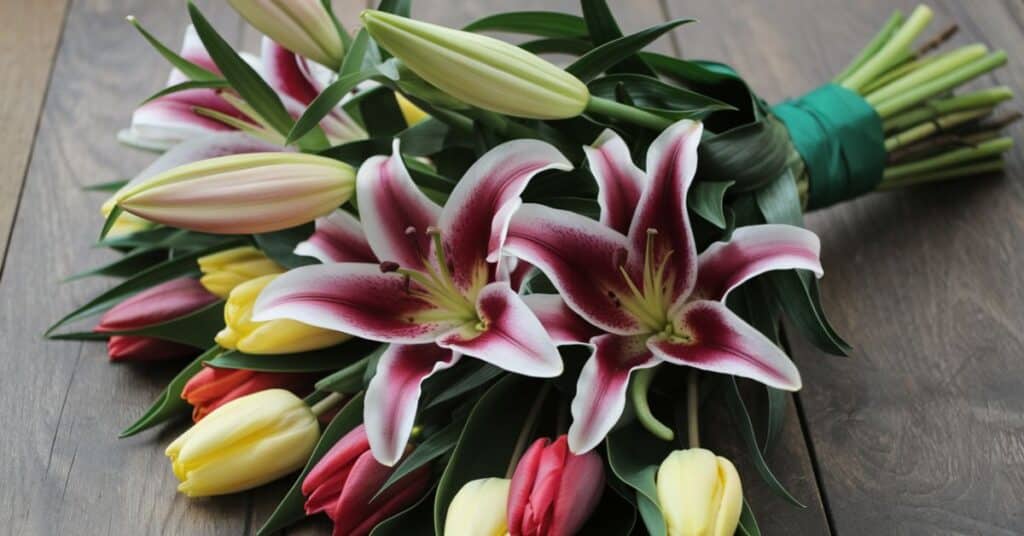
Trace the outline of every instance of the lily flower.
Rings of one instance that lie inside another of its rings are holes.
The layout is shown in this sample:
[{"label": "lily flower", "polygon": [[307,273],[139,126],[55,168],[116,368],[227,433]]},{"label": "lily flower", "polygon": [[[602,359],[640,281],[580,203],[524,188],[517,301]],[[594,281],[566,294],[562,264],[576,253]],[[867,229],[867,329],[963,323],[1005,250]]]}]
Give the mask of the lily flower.
[{"label": "lily flower", "polygon": [[757,225],[736,229],[730,241],[715,243],[698,257],[688,218],[686,195],[697,168],[697,147],[703,128],[699,122],[683,120],[669,127],[651,144],[646,161],[646,174],[634,165],[624,141],[611,131],[604,132],[592,147],[585,148],[589,165],[599,184],[600,222],[575,213],[526,203],[511,220],[504,251],[536,266],[549,277],[565,302],[553,297],[530,299],[537,313],[558,341],[590,344],[595,351],[582,370],[571,409],[574,420],[569,432],[569,444],[574,453],[587,452],[599,443],[622,415],[630,373],[664,362],[750,378],[777,388],[796,391],[802,385],[798,371],[783,351],[726,307],[724,301],[730,290],[754,276],[770,270],[805,269],[821,275],[819,238],[808,230],[788,225]]},{"label": "lily flower", "polygon": [[556,347],[539,321],[505,278],[498,265],[509,218],[522,203],[519,196],[533,175],[549,169],[570,169],[570,164],[554,147],[536,140],[513,140],[492,149],[468,170],[442,209],[414,185],[395,143],[393,155],[373,157],[364,163],[357,174],[356,193],[366,240],[378,262],[344,262],[300,267],[281,275],[264,290],[255,303],[253,319],[259,321],[288,318],[311,325],[391,344],[379,360],[376,374],[367,389],[364,420],[374,454],[381,463],[391,466],[400,457],[413,427],[422,381],[437,371],[453,366],[465,354],[518,374],[549,378],[560,374],[563,367]]}]

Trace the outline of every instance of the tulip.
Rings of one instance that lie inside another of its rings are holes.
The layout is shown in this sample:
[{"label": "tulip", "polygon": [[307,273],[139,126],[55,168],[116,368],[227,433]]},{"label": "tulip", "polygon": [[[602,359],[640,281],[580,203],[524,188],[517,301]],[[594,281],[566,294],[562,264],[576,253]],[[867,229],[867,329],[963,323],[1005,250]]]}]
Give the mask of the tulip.
[{"label": "tulip", "polygon": [[504,536],[508,535],[507,506],[510,489],[510,480],[501,478],[485,478],[467,482],[457,493],[448,507],[443,536]]},{"label": "tulip", "polygon": [[344,48],[338,28],[320,0],[229,0],[229,4],[251,25],[271,39],[294,52],[335,70],[339,69],[344,56]]},{"label": "tulip", "polygon": [[224,309],[225,328],[216,335],[215,340],[222,347],[252,354],[279,354],[300,352],[329,347],[348,340],[351,336],[337,331],[316,327],[289,319],[280,319],[258,322],[252,320],[253,305],[262,290],[279,275],[271,274],[256,278],[241,284],[231,291]]},{"label": "tulip", "polygon": [[604,468],[600,457],[592,452],[581,455],[572,454],[569,450],[567,437],[563,435],[553,442],[546,438],[539,439],[528,449],[519,462],[511,480],[508,502],[508,531],[511,536],[570,536],[576,534],[599,503],[604,487]]},{"label": "tulip", "polygon": [[[135,330],[169,321],[192,313],[216,301],[217,297],[209,293],[196,280],[189,278],[180,278],[154,286],[123,301],[105,313],[94,330],[100,333],[112,333]],[[108,354],[111,360],[158,360],[185,357],[195,354],[197,349],[187,345],[151,337],[131,335],[112,335],[108,342]]]},{"label": "tulip", "polygon": [[354,188],[355,179],[353,167],[326,157],[297,153],[269,152],[216,157],[173,168],[144,180],[118,193],[115,199],[117,204],[129,212],[148,220],[184,229],[222,234],[249,234],[276,231],[303,224],[328,213],[350,198]]},{"label": "tulip", "polygon": [[668,536],[732,536],[738,525],[743,503],[742,488],[738,473],[730,461],[705,449],[693,448],[672,452],[662,463],[657,473],[656,484],[658,501],[667,524]]},{"label": "tulip", "polygon": [[200,283],[210,292],[222,298],[227,298],[233,289],[244,282],[265,275],[283,273],[285,269],[270,259],[261,251],[251,246],[242,246],[203,256],[198,259],[198,265],[203,275],[200,279]]},{"label": "tulip", "polygon": [[457,99],[478,107],[511,116],[541,119],[555,119],[575,117],[583,112],[590,98],[588,89],[579,79],[554,65],[521,48],[490,37],[452,29],[373,10],[365,10],[361,16],[364,26],[375,40],[421,78]]},{"label": "tulip", "polygon": [[273,388],[285,389],[301,396],[311,393],[318,374],[266,372],[242,369],[230,369],[205,366],[202,370],[190,379],[183,388],[181,398],[193,406],[193,420],[197,422],[218,408],[231,401],[246,395]]},{"label": "tulip", "polygon": [[430,466],[424,466],[401,478],[379,496],[374,498],[395,469],[380,464],[373,458],[364,427],[360,425],[347,434],[324,455],[306,477],[302,485],[302,492],[307,497],[305,508],[307,516],[323,512],[334,521],[334,534],[346,536],[365,536],[379,523],[410,506],[424,494],[430,483]]},{"label": "tulip", "polygon": [[317,419],[311,410],[300,398],[283,389],[270,389],[251,394],[234,400],[215,410],[180,436],[168,446],[165,453],[171,460],[175,476],[181,481],[178,490],[190,497],[221,495],[250,489],[280,478],[303,467],[319,439],[320,431]]}]

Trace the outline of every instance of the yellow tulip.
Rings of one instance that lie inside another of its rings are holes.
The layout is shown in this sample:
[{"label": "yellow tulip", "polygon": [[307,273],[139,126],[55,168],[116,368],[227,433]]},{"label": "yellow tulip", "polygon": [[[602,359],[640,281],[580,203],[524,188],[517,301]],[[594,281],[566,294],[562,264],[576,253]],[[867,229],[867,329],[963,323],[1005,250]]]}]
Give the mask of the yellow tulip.
[{"label": "yellow tulip", "polygon": [[175,476],[181,481],[178,490],[190,497],[228,494],[253,488],[282,477],[303,467],[319,439],[320,431],[317,419],[309,407],[291,392],[281,389],[269,389],[236,399],[218,408],[185,432],[169,445],[165,453],[171,460]]},{"label": "yellow tulip", "polygon": [[739,476],[734,466],[728,459],[718,456],[706,449],[693,448],[672,452],[663,462],[659,468],[656,481],[658,501],[667,524],[668,536],[732,536],[737,528],[743,504],[742,488]]},{"label": "yellow tulip", "polygon": [[350,335],[309,325],[290,319],[278,319],[262,322],[256,322],[251,319],[254,302],[262,290],[280,274],[269,274],[247,281],[234,288],[228,297],[224,310],[225,328],[218,333],[215,339],[220,346],[252,354],[279,354],[308,351],[336,345],[349,339]]},{"label": "yellow tulip", "polygon": [[511,480],[500,478],[485,478],[468,482],[458,492],[448,507],[443,536],[506,536],[508,530],[507,521],[507,504]]},{"label": "yellow tulip", "polygon": [[270,259],[261,251],[254,247],[248,246],[242,246],[199,257],[198,264],[202,275],[200,282],[208,291],[222,298],[227,298],[233,289],[244,282],[266,275],[283,273],[285,269]]}]

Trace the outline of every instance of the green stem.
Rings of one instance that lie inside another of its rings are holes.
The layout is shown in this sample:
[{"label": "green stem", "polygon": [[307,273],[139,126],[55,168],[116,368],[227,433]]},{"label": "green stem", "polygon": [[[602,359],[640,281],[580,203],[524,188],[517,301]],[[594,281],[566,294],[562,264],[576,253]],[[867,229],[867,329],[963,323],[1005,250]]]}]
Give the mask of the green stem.
[{"label": "green stem", "polygon": [[918,107],[890,118],[884,122],[884,128],[886,132],[905,129],[946,114],[972,109],[993,107],[1002,102],[1013,98],[1014,94],[1012,90],[1004,85],[992,88],[976,91],[948,98],[929,101]]},{"label": "green stem", "polygon": [[971,80],[1006,63],[1007,57],[1005,51],[997,51],[966,64],[952,71],[917,86],[901,94],[877,104],[875,109],[883,120],[912,107],[923,101],[936,95],[945,92]]},{"label": "green stem", "polygon": [[673,430],[657,419],[652,413],[649,405],[648,396],[649,389],[655,375],[657,367],[642,369],[634,373],[630,394],[638,420],[645,428],[655,436],[666,441],[671,441],[675,438]]},{"label": "green stem", "polygon": [[322,399],[314,404],[311,408],[311,412],[318,417],[335,406],[343,400],[343,396],[341,394],[332,392]]},{"label": "green stem", "polygon": [[699,425],[699,416],[698,412],[699,404],[699,373],[698,369],[693,369],[688,373],[687,384],[687,412],[688,432],[689,448],[700,448]]},{"label": "green stem", "polygon": [[545,382],[529,411],[526,419],[515,444],[510,461],[506,471],[505,478],[510,478],[514,473],[519,461],[525,450],[529,441],[533,436],[539,414],[551,386],[550,382]]},{"label": "green stem", "polygon": [[937,132],[983,117],[991,112],[991,108],[976,110],[971,110],[944,115],[931,122],[924,123],[889,137],[885,141],[885,148],[887,152],[903,147],[921,140]]},{"label": "green stem", "polygon": [[915,59],[901,64],[888,71],[883,75],[873,81],[862,89],[862,94],[869,94],[888,84],[913,71],[916,69],[921,68],[946,56],[949,53],[943,54],[933,55],[923,58]]},{"label": "green stem", "polygon": [[1000,172],[1005,168],[1003,158],[997,158],[960,166],[942,169],[936,171],[907,176],[899,179],[885,180],[879,185],[878,190],[891,190],[926,183],[984,174]]},{"label": "green stem", "polygon": [[897,30],[904,19],[903,13],[896,9],[883,27],[841,73],[833,79],[833,83],[840,84],[857,69],[860,67],[879,51]]},{"label": "green stem", "polygon": [[610,117],[633,124],[654,130],[663,130],[672,124],[672,120],[641,109],[611,100],[591,95],[586,110],[589,112]]},{"label": "green stem", "polygon": [[919,5],[911,14],[907,20],[891,37],[880,50],[858,68],[840,84],[849,89],[858,92],[873,80],[905,58],[910,45],[931,21],[933,14],[932,10],[926,6]]},{"label": "green stem", "polygon": [[927,64],[867,95],[864,99],[873,106],[886,100],[902,94],[928,81],[935,79],[985,55],[988,50],[984,45],[977,44],[965,46],[953,51],[937,60]]},{"label": "green stem", "polygon": [[890,167],[885,170],[883,181],[889,181],[915,175],[934,172],[968,162],[984,159],[991,156],[1000,154],[1013,146],[1013,137],[1003,137],[982,143],[977,146],[954,150],[938,156],[907,164]]}]

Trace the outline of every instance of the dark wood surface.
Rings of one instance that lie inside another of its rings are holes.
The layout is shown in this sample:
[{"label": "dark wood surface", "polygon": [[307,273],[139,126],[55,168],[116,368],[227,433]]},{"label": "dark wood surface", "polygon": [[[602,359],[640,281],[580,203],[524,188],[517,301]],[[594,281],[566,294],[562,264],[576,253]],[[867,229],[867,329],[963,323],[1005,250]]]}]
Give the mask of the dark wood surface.
[{"label": "dark wood surface", "polygon": [[[749,498],[767,535],[956,534],[1013,535],[1024,530],[1024,287],[1019,283],[1024,269],[1024,156],[1019,149],[1010,156],[1006,176],[870,196],[808,217],[824,244],[823,300],[836,326],[856,347],[850,358],[827,357],[797,338],[792,344],[806,384],[787,415],[786,433],[768,461],[808,509],[792,508],[763,487],[720,410],[705,410],[705,429],[720,426],[708,439],[715,449],[737,460]],[[138,0],[3,1],[0,26],[0,120],[8,130],[0,157],[0,249],[6,245],[0,277],[0,403],[0,443],[6,458],[0,469],[0,534],[252,534],[285,490],[281,483],[236,496],[190,501],[175,493],[176,482],[161,451],[180,429],[173,427],[121,441],[115,437],[157,394],[174,369],[108,365],[101,343],[46,343],[39,336],[50,322],[110,284],[96,279],[58,286],[59,279],[109,257],[90,246],[100,224],[99,195],[79,191],[79,186],[132,175],[154,156],[118,146],[113,133],[127,124],[132,105],[160,86],[168,68],[122,19],[132,13],[165,42],[176,44],[187,21],[181,4]],[[673,16],[701,19],[654,44],[659,51],[729,61],[770,101],[803,92],[830,78],[886,19],[892,7],[912,8],[909,1],[774,0],[770,2],[695,0],[682,1],[610,2],[628,32]],[[961,22],[960,42],[979,40],[1011,51],[1011,63],[991,79],[1018,88],[1024,80],[1024,8],[1018,1],[934,1],[938,18]],[[576,10],[573,0],[487,1],[415,0],[417,16],[454,26],[502,8]],[[218,0],[200,4],[224,36],[254,51],[259,38]],[[354,26],[361,0],[335,2],[348,27]],[[329,525],[320,520],[289,529],[289,534],[328,534]]]}]

